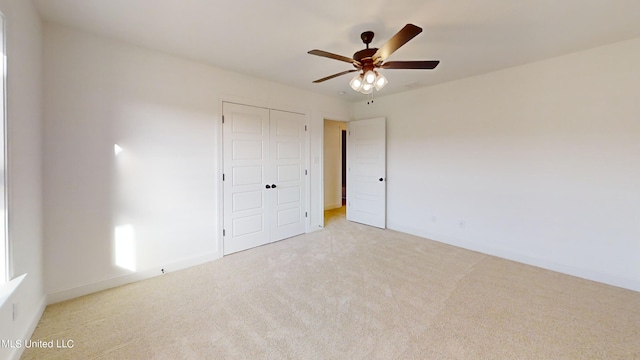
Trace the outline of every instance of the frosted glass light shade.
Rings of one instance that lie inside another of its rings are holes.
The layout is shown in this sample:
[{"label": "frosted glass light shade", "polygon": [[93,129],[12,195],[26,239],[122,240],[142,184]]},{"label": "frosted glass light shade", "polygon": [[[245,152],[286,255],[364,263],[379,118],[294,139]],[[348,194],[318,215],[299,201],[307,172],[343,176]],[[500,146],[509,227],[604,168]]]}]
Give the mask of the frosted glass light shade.
[{"label": "frosted glass light shade", "polygon": [[376,77],[376,75],[371,69],[364,74],[364,80],[365,84],[369,84],[373,85],[375,83]]},{"label": "frosted glass light shade", "polygon": [[374,85],[367,83],[365,83],[360,91],[361,93],[365,94],[369,94],[373,91],[374,87]]},{"label": "frosted glass light shade", "polygon": [[382,89],[388,82],[388,80],[383,75],[378,73],[377,76],[375,83],[375,87],[378,91]]},{"label": "frosted glass light shade", "polygon": [[355,91],[360,91],[362,87],[363,84],[362,75],[359,75],[355,77],[350,81],[350,87]]}]

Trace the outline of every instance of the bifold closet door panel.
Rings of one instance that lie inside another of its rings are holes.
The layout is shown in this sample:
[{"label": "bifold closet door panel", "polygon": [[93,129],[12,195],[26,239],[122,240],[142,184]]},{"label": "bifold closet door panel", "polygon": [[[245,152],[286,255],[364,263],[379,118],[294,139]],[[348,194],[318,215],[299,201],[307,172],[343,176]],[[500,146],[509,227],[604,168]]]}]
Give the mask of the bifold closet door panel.
[{"label": "bifold closet door panel", "polygon": [[228,254],[265,244],[271,242],[270,217],[272,212],[270,208],[269,199],[270,194],[265,187],[272,167],[269,140],[270,125],[269,118],[269,109],[227,103],[223,103],[224,122],[223,127],[223,171],[224,175],[223,188],[224,233],[223,254]]},{"label": "bifold closet door panel", "polygon": [[273,180],[276,188],[272,189],[271,204],[272,214],[271,221],[272,241],[276,241],[304,233],[306,222],[305,214],[306,208],[306,189],[305,166],[306,162],[305,145],[306,141],[305,126],[305,116],[300,114],[274,110],[270,110],[270,151],[272,162]]}]

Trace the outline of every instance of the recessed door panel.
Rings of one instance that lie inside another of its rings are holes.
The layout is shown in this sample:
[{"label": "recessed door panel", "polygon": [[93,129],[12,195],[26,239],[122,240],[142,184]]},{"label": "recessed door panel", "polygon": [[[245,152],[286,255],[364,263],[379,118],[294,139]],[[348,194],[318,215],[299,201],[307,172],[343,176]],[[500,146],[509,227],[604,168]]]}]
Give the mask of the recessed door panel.
[{"label": "recessed door panel", "polygon": [[[355,158],[361,161],[375,161],[379,158],[376,149],[376,144],[368,143],[363,144],[355,144],[353,149]],[[358,139],[361,141],[364,139]]]},{"label": "recessed door panel", "polygon": [[300,143],[296,141],[297,142],[277,142],[277,149],[276,153],[279,160],[288,160],[286,159],[300,160],[301,158]]},{"label": "recessed door panel", "polygon": [[253,210],[257,210],[263,207],[263,191],[247,191],[245,192],[237,192],[232,195],[232,208],[234,213],[242,211]]},{"label": "recessed door panel", "polygon": [[[248,134],[263,135],[263,122],[264,118],[263,114],[259,114],[249,113],[245,111],[247,109],[240,109],[237,111],[231,111],[226,115],[234,120],[230,124],[231,129],[234,134]],[[226,104],[227,108],[236,105],[234,104]]]},{"label": "recessed door panel", "polygon": [[247,185],[258,185],[262,184],[263,180],[263,166],[259,165],[255,165],[253,166],[239,166],[233,167],[231,173],[232,177],[230,182],[232,183],[234,187],[242,186]]},{"label": "recessed door panel", "polygon": [[300,193],[300,188],[297,186],[293,186],[295,187],[278,188],[277,193],[277,205],[295,204],[300,202],[301,198]]},{"label": "recessed door panel", "polygon": [[277,166],[277,180],[279,183],[293,181],[300,181],[302,173],[301,164],[288,164],[286,165],[281,165]]},{"label": "recessed door panel", "polygon": [[258,213],[257,215],[253,215],[244,217],[240,217],[233,220],[232,233],[235,238],[245,237],[244,236],[263,232],[265,230],[264,226],[263,215]]},{"label": "recessed door panel", "polygon": [[287,226],[295,225],[301,221],[300,212],[295,208],[286,209],[278,211],[277,220],[277,226],[280,228]]},{"label": "recessed door panel", "polygon": [[[352,165],[350,174],[355,177],[360,177],[364,179],[374,180],[375,176],[380,174],[380,170],[378,165],[374,163],[366,163],[361,161],[357,161]],[[360,159],[355,159],[358,160]]]},{"label": "recessed door panel", "polygon": [[234,140],[233,145],[232,156],[233,160],[260,160],[264,159],[262,151],[263,151],[263,142],[256,140]]},{"label": "recessed door panel", "polygon": [[299,138],[303,135],[300,126],[299,119],[295,117],[280,117],[275,119],[276,133],[275,135],[279,137]]},{"label": "recessed door panel", "polygon": [[374,198],[377,196],[376,193],[378,190],[379,185],[378,183],[378,179],[372,180],[368,178],[354,178],[353,181],[358,184],[358,188],[350,190],[354,196],[370,198]]}]

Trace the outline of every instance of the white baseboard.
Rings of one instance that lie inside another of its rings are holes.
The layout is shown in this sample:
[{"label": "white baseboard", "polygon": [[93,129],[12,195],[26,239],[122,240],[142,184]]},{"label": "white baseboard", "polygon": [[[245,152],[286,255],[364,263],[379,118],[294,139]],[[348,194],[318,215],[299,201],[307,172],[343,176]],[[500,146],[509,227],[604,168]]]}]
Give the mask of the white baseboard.
[{"label": "white baseboard", "polygon": [[47,304],[52,304],[86,295],[126,284],[143,280],[164,274],[160,271],[164,269],[165,273],[179,270],[198,265],[221,258],[219,252],[214,252],[199,256],[181,260],[168,264],[145,270],[92,283],[51,293],[47,297]]},{"label": "white baseboard", "polygon": [[[43,296],[39,304],[36,312],[33,316],[29,323],[29,325],[25,332],[20,336],[16,339],[24,339],[22,340],[30,339],[38,324],[45,310],[47,304],[47,300],[46,296]],[[13,352],[9,356],[9,360],[19,360],[23,353],[25,348],[24,346],[13,348]]]},{"label": "white baseboard", "polygon": [[499,249],[484,245],[429,232],[413,228],[397,227],[393,226],[388,226],[389,229],[422,237],[435,241],[450,245],[517,262],[573,276],[614,286],[640,292],[640,281],[588,269],[580,268],[559,263],[540,258],[528,256],[528,255],[502,249]]}]

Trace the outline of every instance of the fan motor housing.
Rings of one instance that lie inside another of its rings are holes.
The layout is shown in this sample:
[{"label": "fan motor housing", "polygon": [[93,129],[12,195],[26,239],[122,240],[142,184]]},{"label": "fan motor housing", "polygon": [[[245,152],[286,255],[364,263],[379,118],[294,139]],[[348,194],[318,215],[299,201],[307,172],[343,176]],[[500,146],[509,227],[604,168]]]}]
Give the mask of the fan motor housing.
[{"label": "fan motor housing", "polygon": [[367,58],[372,59],[373,55],[377,52],[378,48],[371,48],[369,49],[364,49],[357,52],[353,55],[353,59],[361,63],[365,60],[365,63]]}]

